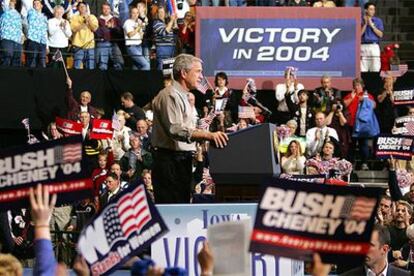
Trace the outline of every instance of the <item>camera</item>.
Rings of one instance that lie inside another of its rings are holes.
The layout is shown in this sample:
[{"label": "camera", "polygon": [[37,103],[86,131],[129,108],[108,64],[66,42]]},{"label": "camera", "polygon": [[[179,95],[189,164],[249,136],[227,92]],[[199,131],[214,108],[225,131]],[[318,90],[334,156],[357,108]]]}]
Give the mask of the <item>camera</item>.
[{"label": "camera", "polygon": [[336,106],[336,110],[338,111],[342,111],[343,109],[343,107],[341,103],[337,103]]}]

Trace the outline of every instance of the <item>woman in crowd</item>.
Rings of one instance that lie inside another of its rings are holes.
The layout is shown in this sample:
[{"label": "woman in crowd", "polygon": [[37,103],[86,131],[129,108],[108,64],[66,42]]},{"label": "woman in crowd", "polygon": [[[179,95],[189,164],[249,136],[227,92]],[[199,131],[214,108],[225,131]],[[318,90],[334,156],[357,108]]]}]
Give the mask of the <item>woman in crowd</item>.
[{"label": "woman in crowd", "polygon": [[163,6],[159,6],[158,9],[157,14],[153,23],[154,40],[155,40],[157,60],[157,67],[160,71],[162,68],[162,60],[173,57],[175,53],[175,48],[176,40],[174,32],[174,29],[177,29],[177,14],[172,14],[169,18],[167,12]]},{"label": "woman in crowd", "polygon": [[333,102],[333,103],[329,113],[326,118],[326,125],[331,128],[335,129],[338,135],[340,145],[339,146],[340,152],[340,156],[345,157],[348,155],[349,146],[352,142],[351,134],[349,127],[347,123],[348,112],[343,103],[338,99]]},{"label": "woman in crowd", "polygon": [[377,97],[378,106],[377,107],[376,112],[378,119],[380,125],[381,133],[391,133],[394,123],[395,117],[395,111],[393,105],[394,101],[393,88],[394,80],[392,76],[389,76],[384,79],[384,83],[383,90]]},{"label": "woman in crowd", "polygon": [[284,173],[291,174],[300,175],[304,174],[304,171],[306,159],[303,155],[299,141],[295,140],[294,140],[289,143],[288,149],[286,155],[282,157],[281,162],[282,168]]},{"label": "woman in crowd", "polygon": [[142,180],[146,189],[146,190],[150,196],[151,199],[154,203],[155,201],[155,200],[153,188],[151,172],[150,170],[144,169],[142,173]]},{"label": "woman in crowd", "polygon": [[215,99],[218,99],[229,98],[231,94],[231,90],[227,87],[228,85],[228,77],[226,73],[224,72],[219,72],[215,75],[215,79],[214,82],[215,86],[214,95]]},{"label": "woman in crowd", "polygon": [[190,54],[194,54],[195,48],[195,18],[192,13],[190,11],[186,12],[182,25],[181,23],[179,26],[179,36],[182,46],[182,52],[185,53]]}]

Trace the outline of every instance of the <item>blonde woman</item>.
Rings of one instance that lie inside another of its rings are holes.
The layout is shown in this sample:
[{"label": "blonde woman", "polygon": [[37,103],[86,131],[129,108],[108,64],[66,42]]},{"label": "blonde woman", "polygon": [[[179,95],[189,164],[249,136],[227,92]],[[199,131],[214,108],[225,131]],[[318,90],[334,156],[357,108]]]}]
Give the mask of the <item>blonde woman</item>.
[{"label": "blonde woman", "polygon": [[286,155],[282,157],[281,161],[283,173],[298,175],[304,174],[304,171],[306,159],[303,155],[301,147],[299,141],[295,140],[294,140],[289,143],[287,153]]}]

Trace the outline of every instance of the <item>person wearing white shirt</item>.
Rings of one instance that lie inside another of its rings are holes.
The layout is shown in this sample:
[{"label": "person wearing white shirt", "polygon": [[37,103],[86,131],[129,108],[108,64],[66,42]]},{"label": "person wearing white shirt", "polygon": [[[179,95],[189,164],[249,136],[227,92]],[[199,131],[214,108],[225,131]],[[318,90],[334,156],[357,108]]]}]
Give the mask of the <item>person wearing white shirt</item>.
[{"label": "person wearing white shirt", "polygon": [[125,41],[126,46],[128,55],[131,57],[133,63],[132,70],[150,70],[150,65],[148,61],[145,57],[143,53],[142,44],[146,23],[139,18],[139,10],[135,7],[130,10],[130,18],[126,20],[123,26]]},{"label": "person wearing white shirt", "polygon": [[291,115],[288,108],[285,98],[286,94],[290,95],[293,103],[298,104],[298,92],[304,89],[304,86],[300,83],[298,81],[295,74],[291,68],[288,68],[285,72],[285,83],[277,84],[275,89],[275,93],[276,99],[278,103],[277,110],[277,124],[284,124],[291,119]]},{"label": "person wearing white shirt", "polygon": [[320,153],[325,142],[333,138],[337,141],[339,141],[338,135],[335,129],[326,126],[326,117],[324,113],[318,112],[315,116],[315,124],[316,126],[310,129],[306,132],[307,154],[310,157],[314,156],[319,153]]},{"label": "person wearing white shirt", "polygon": [[63,57],[67,53],[67,49],[69,42],[69,38],[71,37],[72,33],[69,21],[62,18],[65,9],[61,6],[55,6],[53,10],[54,12],[54,17],[48,20],[48,36],[49,58],[50,61],[58,49],[61,51]]},{"label": "person wearing white shirt", "polygon": [[125,126],[125,117],[122,115],[117,115],[120,126],[118,130],[114,130],[113,137],[112,142],[113,140],[113,145],[114,159],[116,160],[120,160],[123,155],[130,149],[130,141],[129,134],[131,131],[130,127]]}]

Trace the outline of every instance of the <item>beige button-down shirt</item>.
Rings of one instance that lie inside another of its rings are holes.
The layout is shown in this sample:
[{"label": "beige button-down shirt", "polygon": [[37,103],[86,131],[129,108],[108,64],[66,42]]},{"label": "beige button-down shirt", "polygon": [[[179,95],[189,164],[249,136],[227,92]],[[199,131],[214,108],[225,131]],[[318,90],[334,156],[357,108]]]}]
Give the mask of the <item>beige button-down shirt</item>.
[{"label": "beige button-down shirt", "polygon": [[188,92],[182,88],[180,84],[174,81],[172,85],[163,89],[159,93],[153,100],[152,105],[154,115],[153,122],[153,127],[151,141],[152,146],[156,148],[168,149],[175,151],[196,151],[195,142],[191,141],[192,134],[196,127],[196,125],[193,119],[193,111],[188,100]]}]

